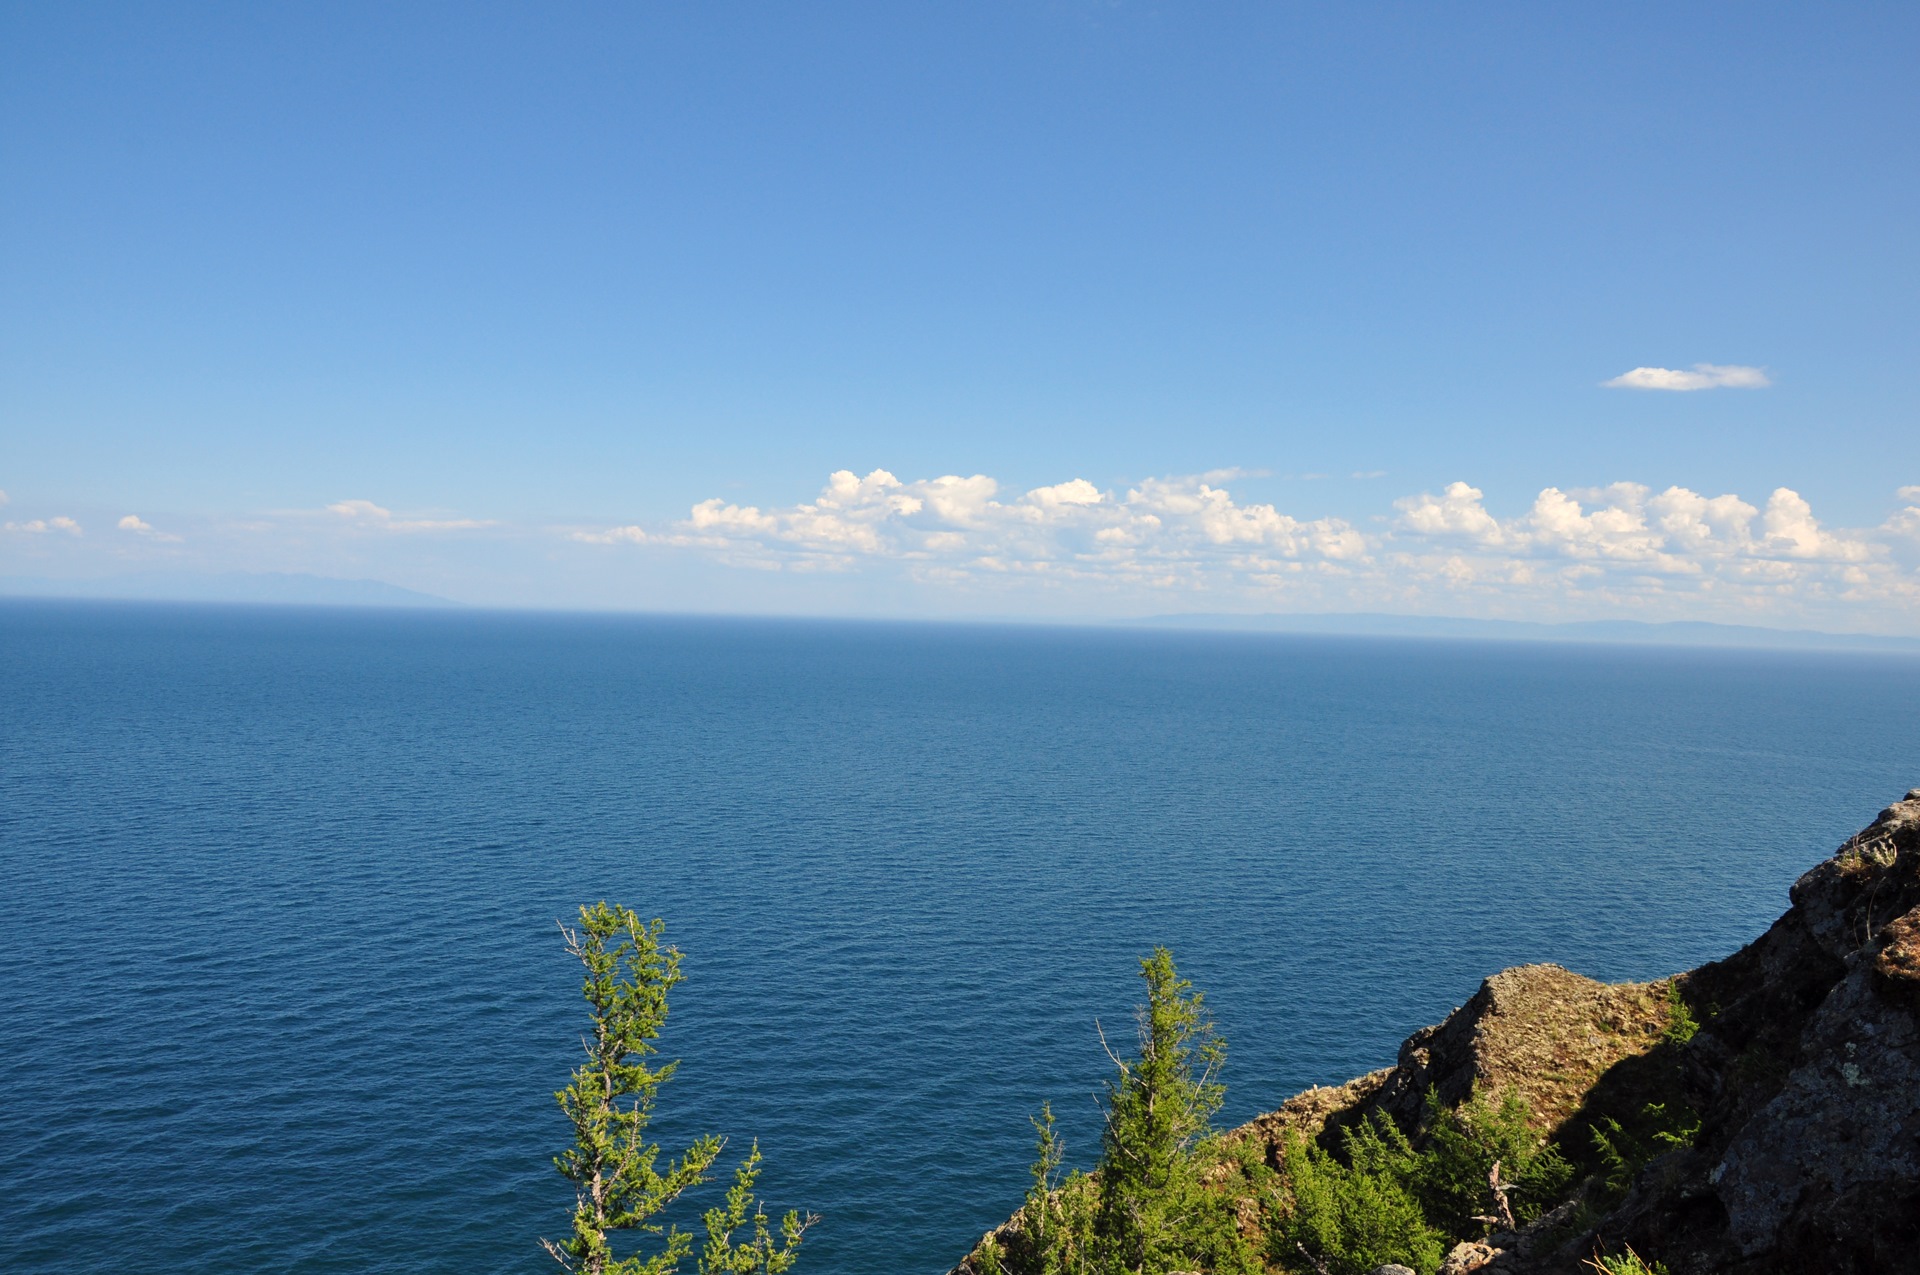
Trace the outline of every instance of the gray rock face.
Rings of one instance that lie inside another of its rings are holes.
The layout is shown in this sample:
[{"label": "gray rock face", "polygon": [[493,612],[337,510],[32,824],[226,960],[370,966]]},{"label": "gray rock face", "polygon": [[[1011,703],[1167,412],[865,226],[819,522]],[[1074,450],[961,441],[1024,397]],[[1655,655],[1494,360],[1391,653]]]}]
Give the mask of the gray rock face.
[{"label": "gray rock face", "polygon": [[1860,1204],[1892,1194],[1911,1194],[1920,1180],[1920,1024],[1906,1007],[1892,1004],[1871,986],[1869,969],[1861,961],[1819,1007],[1802,1040],[1805,1062],[1792,1071],[1781,1093],[1733,1138],[1710,1180],[1726,1209],[1731,1237],[1746,1257],[1778,1245],[1784,1231],[1796,1221],[1823,1230],[1841,1230]]},{"label": "gray rock face", "polygon": [[1920,790],[1914,790],[1793,885],[1791,909],[1760,941],[1689,976],[1705,1000],[1723,1005],[1687,1050],[1703,1126],[1694,1146],[1648,1165],[1626,1200],[1594,1230],[1529,1270],[1568,1271],[1600,1241],[1615,1249],[1626,1243],[1680,1275],[1822,1272],[1828,1275],[1920,1275]]},{"label": "gray rock face", "polygon": [[1920,1017],[1916,1017],[1911,955],[1904,950],[1920,923],[1920,790],[1916,790],[1795,884],[1793,898],[1811,936],[1847,970],[1805,1024],[1791,1069],[1780,1092],[1731,1137],[1709,1180],[1726,1211],[1729,1236],[1743,1258],[1814,1261],[1829,1270],[1900,1271],[1920,1269]]}]

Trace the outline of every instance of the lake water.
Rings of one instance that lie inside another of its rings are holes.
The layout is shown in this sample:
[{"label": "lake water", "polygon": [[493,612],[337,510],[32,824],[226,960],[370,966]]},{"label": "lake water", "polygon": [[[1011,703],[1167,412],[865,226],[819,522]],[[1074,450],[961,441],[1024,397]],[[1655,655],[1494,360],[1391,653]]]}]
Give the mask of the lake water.
[{"label": "lake water", "polygon": [[1230,1046],[1228,1120],[1389,1062],[1403,1035],[1446,1014],[1501,966],[1549,959],[1606,980],[1659,976],[1731,951],[1783,911],[1790,881],[1920,779],[1920,660],[1896,657],[986,627],[5,603],[0,620],[0,1267],[30,1270],[501,1272],[552,1269],[536,1239],[564,1233],[570,1190],[549,1165],[569,1133],[551,1098],[574,1063],[584,1010],[553,921],[602,896],[663,917],[686,958],[663,1045],[683,1066],[662,1096],[657,1132],[670,1144],[708,1129],[762,1144],[767,1197],[823,1214],[799,1269],[848,1275],[938,1274],[1019,1201],[1037,1105],[1052,1098],[1077,1162],[1092,1156],[1103,1059],[1093,1023],[1127,1026],[1140,954],[1164,942],[1208,997]]}]

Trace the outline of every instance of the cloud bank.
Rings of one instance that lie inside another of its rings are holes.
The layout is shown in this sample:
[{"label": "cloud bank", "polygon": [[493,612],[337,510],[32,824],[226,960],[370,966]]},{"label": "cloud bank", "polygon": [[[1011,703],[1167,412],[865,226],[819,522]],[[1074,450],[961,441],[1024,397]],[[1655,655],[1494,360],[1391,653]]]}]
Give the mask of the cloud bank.
[{"label": "cloud bank", "polygon": [[1630,614],[1747,619],[1759,623],[1851,611],[1920,626],[1920,486],[1899,489],[1905,507],[1874,529],[1830,528],[1799,493],[1783,485],[1760,500],[1628,482],[1593,489],[1546,487],[1520,513],[1497,515],[1482,489],[1461,481],[1392,501],[1391,512],[1360,526],[1337,517],[1305,517],[1235,497],[1224,474],[1158,477],[1108,491],[1081,477],[1010,494],[992,477],[952,475],[909,481],[880,468],[863,475],[837,470],[813,500],[769,508],[712,498],[694,505],[686,518],[653,530],[632,526],[570,533],[576,541],[704,552],[731,566],[794,572],[894,572],[925,585],[1002,589],[1015,582],[1134,596],[1147,606],[1217,606],[1223,609],[1440,609],[1488,614]]},{"label": "cloud bank", "polygon": [[[951,475],[908,482],[880,468],[863,476],[837,470],[814,500],[774,510],[709,498],[656,540],[667,545],[717,550],[733,560],[796,570],[845,571],[876,560],[906,564],[925,580],[1016,573],[1114,581],[1163,579],[1228,563],[1256,571],[1347,563],[1365,555],[1366,538],[1339,518],[1297,519],[1267,503],[1240,503],[1211,475],[1148,479],[1122,492],[1105,491],[1081,477],[1008,495],[992,477]],[[623,529],[575,536],[607,543]]]},{"label": "cloud bank", "polygon": [[[1544,620],[1606,618],[1685,619],[1920,635],[1920,483],[1891,484],[1896,497],[1869,526],[1839,524],[1788,485],[1752,494],[1633,482],[1492,492],[1463,479],[1397,497],[1377,485],[1293,487],[1292,508],[1245,494],[1255,476],[1232,470],[1157,476],[1108,487],[1071,473],[1039,486],[1012,486],[983,473],[905,479],[885,469],[835,471],[810,498],[787,504],[704,498],[676,519],[535,525],[440,513],[404,514],[364,499],[221,519],[30,507],[0,525],[16,574],[99,575],[160,568],[214,572],[296,572],[351,579],[378,577],[430,593],[498,604],[875,614],[1087,618],[1186,613],[1361,611]],[[81,519],[114,529],[104,536],[85,535]],[[1323,506],[1365,499],[1340,517]]]}]

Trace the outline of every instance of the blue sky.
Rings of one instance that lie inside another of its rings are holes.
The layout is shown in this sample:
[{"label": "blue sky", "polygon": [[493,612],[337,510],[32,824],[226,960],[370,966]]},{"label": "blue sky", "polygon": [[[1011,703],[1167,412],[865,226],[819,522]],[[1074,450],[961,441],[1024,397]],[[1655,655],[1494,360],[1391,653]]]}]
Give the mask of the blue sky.
[{"label": "blue sky", "polygon": [[1910,6],[1339,6],[1100,4],[464,5],[0,5],[0,576],[37,580],[269,570],[372,578],[489,605],[1060,618],[1194,611],[1384,610],[1549,619],[1632,615],[1920,633],[1920,242],[1920,10]]}]

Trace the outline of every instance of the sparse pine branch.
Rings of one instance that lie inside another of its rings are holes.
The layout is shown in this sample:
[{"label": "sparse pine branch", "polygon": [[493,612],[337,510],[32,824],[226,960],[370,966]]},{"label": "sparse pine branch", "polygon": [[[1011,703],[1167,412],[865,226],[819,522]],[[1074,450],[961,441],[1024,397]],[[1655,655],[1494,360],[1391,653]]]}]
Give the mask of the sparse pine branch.
[{"label": "sparse pine branch", "polygon": [[[578,928],[561,926],[567,950],[583,967],[582,993],[591,1014],[591,1031],[581,1039],[584,1059],[555,1099],[573,1128],[574,1144],[553,1159],[557,1170],[576,1187],[570,1234],[564,1241],[541,1240],[543,1247],[564,1269],[594,1275],[672,1275],[692,1250],[695,1237],[656,1219],[686,1191],[706,1181],[725,1144],[720,1136],[704,1135],[662,1165],[659,1146],[646,1138],[660,1088],[675,1076],[677,1064],[651,1062],[668,1010],[668,993],[680,982],[679,951],[662,943],[663,921],[643,924],[634,911],[602,902],[580,908]],[[757,1145],[729,1194],[726,1209],[708,1213],[710,1244],[717,1212],[724,1222],[737,1210],[736,1229],[753,1206],[754,1240],[744,1249],[724,1249],[746,1264],[712,1266],[714,1272],[752,1272],[771,1275],[789,1268],[807,1223],[794,1217],[777,1245],[749,1192],[759,1161]],[[655,1239],[655,1252],[617,1255],[610,1236],[623,1230]]]}]

